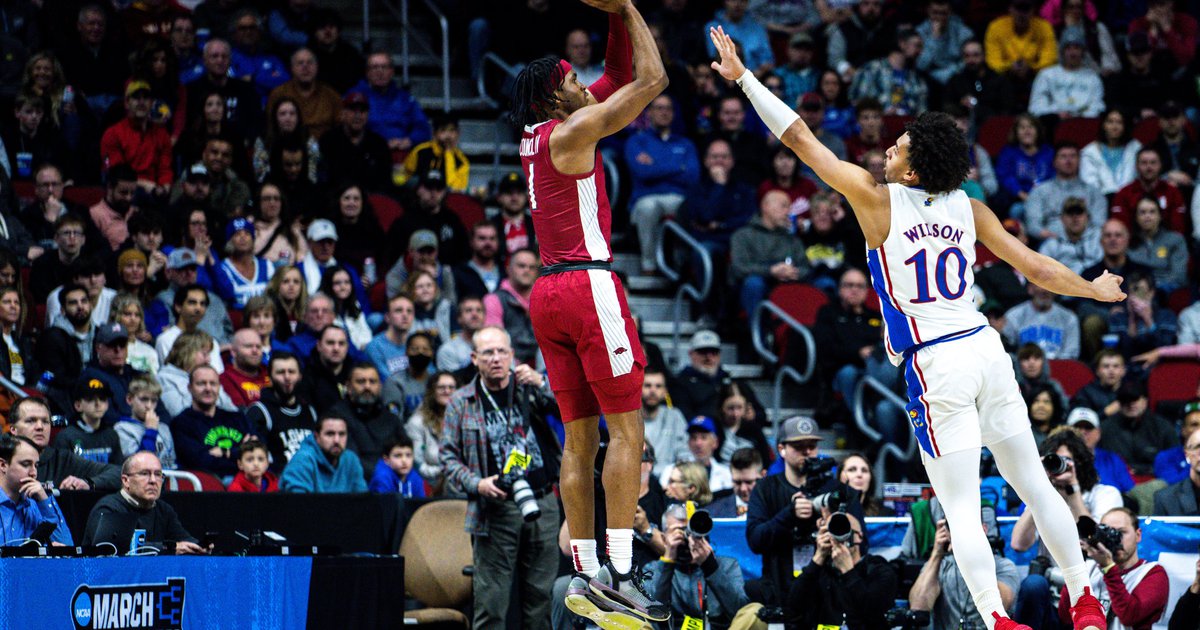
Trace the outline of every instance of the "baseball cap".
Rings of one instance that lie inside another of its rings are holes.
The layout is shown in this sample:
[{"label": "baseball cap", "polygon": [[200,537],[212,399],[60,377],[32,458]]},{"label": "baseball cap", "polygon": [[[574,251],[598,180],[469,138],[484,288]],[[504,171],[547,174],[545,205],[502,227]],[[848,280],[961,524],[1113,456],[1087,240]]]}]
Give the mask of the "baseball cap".
[{"label": "baseball cap", "polygon": [[354,108],[369,109],[369,101],[363,93],[359,92],[349,92],[343,99],[342,103],[344,108]]},{"label": "baseball cap", "polygon": [[1084,47],[1086,47],[1086,42],[1083,33],[1078,29],[1070,28],[1072,29],[1065,29],[1060,37],[1060,48],[1064,48],[1069,45],[1074,45]]},{"label": "baseball cap", "polygon": [[823,102],[820,96],[814,92],[808,92],[801,96],[799,103],[800,108],[812,111],[820,110],[823,106]]},{"label": "baseball cap", "polygon": [[188,248],[175,248],[168,256],[166,268],[173,270],[183,269],[190,266],[196,266],[198,265],[194,251]]},{"label": "baseball cap", "polygon": [[1091,426],[1091,428],[1098,428],[1100,423],[1098,414],[1092,409],[1085,407],[1078,407],[1071,410],[1067,417],[1066,422],[1068,426],[1075,426],[1081,424],[1086,424]]},{"label": "baseball cap", "polygon": [[520,174],[516,172],[510,172],[501,178],[497,186],[498,193],[502,194],[517,191],[522,191],[526,188],[524,180]]},{"label": "baseball cap", "polygon": [[100,398],[111,399],[111,391],[108,385],[103,381],[97,378],[78,380],[72,392],[72,401]]},{"label": "baseball cap", "polygon": [[1158,114],[1162,118],[1174,118],[1183,114],[1183,109],[1177,101],[1173,100],[1167,100],[1160,106]]},{"label": "baseball cap", "polygon": [[792,36],[789,42],[790,47],[802,47],[806,46],[810,48],[814,46],[814,41],[811,35],[803,31]]},{"label": "baseball cap", "polygon": [[428,169],[419,176],[418,185],[433,190],[441,190],[446,188],[445,178],[442,172],[437,169]]},{"label": "baseball cap", "polygon": [[95,335],[96,342],[105,345],[112,345],[118,341],[127,341],[130,336],[126,328],[120,322],[113,322],[97,328]]},{"label": "baseball cap", "polygon": [[720,349],[721,341],[720,337],[717,333],[710,330],[700,330],[692,335],[688,348],[689,351],[696,351],[704,349]]},{"label": "baseball cap", "polygon": [[781,426],[778,442],[783,443],[796,441],[817,440],[822,440],[822,437],[817,433],[818,427],[816,421],[809,417],[805,416],[794,416],[785,420]]},{"label": "baseball cap", "polygon": [[326,219],[317,219],[311,223],[306,232],[307,239],[315,242],[330,239],[337,241],[338,237],[336,228],[332,222]]},{"label": "baseball cap", "polygon": [[209,173],[207,167],[202,163],[199,162],[192,165],[188,170],[185,178],[189,180],[196,179],[209,179]]},{"label": "baseball cap", "polygon": [[253,239],[256,234],[253,222],[247,218],[243,217],[236,217],[227,224],[225,232],[225,237],[227,241],[231,239],[236,232],[241,231],[247,231]]},{"label": "baseball cap", "polygon": [[1087,213],[1088,209],[1084,200],[1076,197],[1069,197],[1063,202],[1062,213],[1067,214],[1078,214]]},{"label": "baseball cap", "polygon": [[698,432],[703,432],[716,433],[716,426],[714,420],[707,416],[700,415],[693,418],[688,422],[687,429],[687,433]]},{"label": "baseball cap", "polygon": [[136,93],[144,91],[149,93],[151,90],[151,86],[146,81],[138,80],[130,80],[125,87],[125,97],[127,98]]},{"label": "baseball cap", "polygon": [[430,230],[417,230],[410,236],[409,243],[409,251],[418,251],[425,248],[432,248],[437,249],[439,244],[437,236]]}]

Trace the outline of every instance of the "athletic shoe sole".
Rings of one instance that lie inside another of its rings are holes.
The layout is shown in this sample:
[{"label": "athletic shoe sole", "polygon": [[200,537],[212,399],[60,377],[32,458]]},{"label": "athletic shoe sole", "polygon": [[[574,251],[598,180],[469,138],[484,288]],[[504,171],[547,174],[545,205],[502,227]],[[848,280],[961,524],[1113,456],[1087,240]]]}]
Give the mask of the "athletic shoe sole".
[{"label": "athletic shoe sole", "polygon": [[670,617],[669,612],[660,618],[632,607],[618,591],[600,582],[594,578],[589,581],[589,587],[596,598],[602,601],[605,607],[629,616],[634,616],[651,623],[668,621]]},{"label": "athletic shoe sole", "polygon": [[566,606],[572,613],[590,620],[604,630],[652,630],[652,626],[641,618],[612,609],[606,605],[605,601],[590,593],[569,592],[565,599]]}]

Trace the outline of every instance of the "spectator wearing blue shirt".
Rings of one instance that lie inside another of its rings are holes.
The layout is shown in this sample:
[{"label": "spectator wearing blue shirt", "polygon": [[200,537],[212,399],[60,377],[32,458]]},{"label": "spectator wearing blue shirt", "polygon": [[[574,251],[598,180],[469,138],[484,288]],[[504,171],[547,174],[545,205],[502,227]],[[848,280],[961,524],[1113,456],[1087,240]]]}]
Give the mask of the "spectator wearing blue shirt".
[{"label": "spectator wearing blue shirt", "polygon": [[196,24],[193,16],[185,14],[174,16],[171,33],[169,39],[171,47],[176,55],[181,84],[186,85],[202,77],[204,73],[204,69],[197,43]]},{"label": "spectator wearing blue shirt", "polygon": [[695,145],[685,136],[672,133],[671,129],[675,116],[674,103],[670,96],[663,94],[651,101],[646,111],[650,127],[636,134],[627,141],[625,148],[625,160],[633,178],[633,188],[630,199],[631,221],[638,227],[642,273],[653,273],[655,269],[655,252],[660,235],[659,226],[664,218],[675,215],[687,192],[699,179],[699,162]]},{"label": "spectator wearing blue shirt", "polygon": [[264,294],[275,268],[263,258],[254,255],[255,226],[252,221],[243,217],[237,217],[230,221],[225,230],[227,256],[215,270],[213,287],[218,295],[233,308],[242,311],[250,298]]},{"label": "spectator wearing blue shirt", "polygon": [[1154,473],[1156,477],[1165,481],[1168,485],[1176,483],[1188,477],[1190,466],[1186,460],[1183,446],[1191,435],[1200,427],[1200,400],[1193,400],[1184,406],[1181,433],[1181,445],[1158,453],[1154,461]]},{"label": "spectator wearing blue shirt", "polygon": [[312,15],[311,0],[288,0],[285,6],[275,9],[269,14],[268,23],[268,31],[273,41],[280,47],[290,52],[305,46],[308,40]]},{"label": "spectator wearing blue shirt", "polygon": [[430,140],[432,136],[429,120],[413,96],[406,90],[396,85],[394,80],[395,72],[390,53],[378,52],[368,56],[366,63],[366,77],[349,91],[362,93],[367,97],[369,108],[372,113],[367,128],[383,137],[392,151],[407,151],[417,144]]},{"label": "spectator wearing blue shirt", "polygon": [[369,486],[369,492],[383,494],[399,493],[407,498],[425,498],[424,480],[414,466],[414,452],[412,439],[402,430],[391,440],[385,443],[384,451],[375,468]]},{"label": "spectator wearing blue shirt", "polygon": [[1037,118],[1030,114],[1024,113],[1017,116],[1009,135],[1009,143],[1001,150],[995,165],[996,174],[1000,184],[998,199],[999,211],[1008,206],[1010,217],[1024,219],[1024,203],[1034,185],[1053,178],[1056,174],[1053,168],[1054,150],[1050,145],[1045,143],[1043,129]]},{"label": "spectator wearing blue shirt", "polygon": [[345,419],[326,416],[318,421],[315,433],[307,437],[288,463],[280,479],[280,488],[283,492],[300,493],[353,493],[366,492],[367,488],[360,461],[354,452],[347,450],[348,429]]},{"label": "spectator wearing blue shirt", "polygon": [[806,32],[800,32],[791,37],[787,54],[787,63],[774,71],[783,80],[783,100],[789,106],[795,108],[798,104],[800,97],[809,92],[815,92],[818,87],[820,68],[814,64],[815,54],[815,43],[812,35]]},{"label": "spectator wearing blue shirt", "polygon": [[[1100,483],[1115,487],[1122,493],[1132,490],[1135,484],[1127,464],[1121,456],[1109,450],[1100,448],[1098,444],[1102,436],[1099,413],[1087,407],[1078,407],[1071,410],[1066,419],[1066,424],[1077,431],[1093,454],[1095,467],[1098,474]],[[1186,477],[1186,466],[1183,473]]]},{"label": "spectator wearing blue shirt", "polygon": [[0,437],[0,486],[5,494],[0,499],[0,528],[4,546],[19,545],[26,541],[43,522],[58,523],[50,537],[51,542],[66,545],[74,544],[64,516],[55,500],[37,479],[37,470],[39,451],[35,444],[26,437],[5,434]]},{"label": "spectator wearing blue shirt", "polygon": [[262,45],[262,25],[261,16],[252,8],[243,8],[236,13],[230,23],[230,42],[232,46],[231,73],[235,78],[248,82],[254,86],[260,97],[260,106],[264,105],[271,90],[287,82],[291,78],[286,65],[278,56],[268,53]]},{"label": "spectator wearing blue shirt", "polygon": [[[722,27],[725,32],[741,46],[743,60],[747,68],[751,69],[756,75],[761,75],[771,70],[775,62],[767,31],[762,25],[747,13],[748,0],[724,0],[724,9],[717,12],[715,19],[706,24],[704,31],[706,34],[710,28]],[[710,58],[716,56],[715,45],[709,40],[706,47]]]},{"label": "spectator wearing blue shirt", "polygon": [[415,307],[408,295],[398,294],[388,299],[388,308],[385,317],[386,329],[375,336],[365,349],[366,354],[379,370],[380,378],[385,381],[392,375],[406,370],[408,366],[408,359],[406,351],[407,338],[415,318]]}]

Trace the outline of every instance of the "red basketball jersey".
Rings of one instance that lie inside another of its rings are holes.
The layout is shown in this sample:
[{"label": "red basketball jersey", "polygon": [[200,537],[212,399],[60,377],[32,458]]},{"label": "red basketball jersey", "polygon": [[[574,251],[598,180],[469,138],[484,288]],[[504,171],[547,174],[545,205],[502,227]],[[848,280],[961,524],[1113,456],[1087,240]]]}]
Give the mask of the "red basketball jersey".
[{"label": "red basketball jersey", "polygon": [[522,165],[528,188],[530,205],[543,266],[565,262],[611,261],[611,211],[605,188],[604,172],[600,155],[597,150],[594,167],[590,172],[578,175],[561,174],[554,166],[551,158],[549,141],[552,130],[563,121],[551,120],[539,124],[525,127],[520,146]]}]

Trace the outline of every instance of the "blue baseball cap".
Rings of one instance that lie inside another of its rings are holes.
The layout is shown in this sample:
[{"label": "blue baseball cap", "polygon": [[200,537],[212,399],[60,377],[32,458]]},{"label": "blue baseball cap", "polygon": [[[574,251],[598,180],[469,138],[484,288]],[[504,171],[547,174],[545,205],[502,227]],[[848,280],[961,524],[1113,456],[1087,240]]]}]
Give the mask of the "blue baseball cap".
[{"label": "blue baseball cap", "polygon": [[703,431],[715,434],[717,433],[716,425],[713,419],[707,416],[700,415],[693,418],[688,422],[687,429],[688,433]]},{"label": "blue baseball cap", "polygon": [[254,225],[250,219],[243,217],[238,217],[233,219],[227,224],[225,232],[225,237],[227,241],[231,239],[236,232],[241,231],[247,231],[252,238],[256,236]]}]

